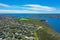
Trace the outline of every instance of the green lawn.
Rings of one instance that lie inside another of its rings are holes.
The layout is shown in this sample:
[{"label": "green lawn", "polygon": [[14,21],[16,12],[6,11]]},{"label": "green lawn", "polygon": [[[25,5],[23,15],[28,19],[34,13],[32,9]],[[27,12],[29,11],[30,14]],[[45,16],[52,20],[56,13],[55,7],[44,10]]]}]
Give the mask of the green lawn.
[{"label": "green lawn", "polygon": [[34,30],[34,40],[38,40],[38,37],[36,32]]}]

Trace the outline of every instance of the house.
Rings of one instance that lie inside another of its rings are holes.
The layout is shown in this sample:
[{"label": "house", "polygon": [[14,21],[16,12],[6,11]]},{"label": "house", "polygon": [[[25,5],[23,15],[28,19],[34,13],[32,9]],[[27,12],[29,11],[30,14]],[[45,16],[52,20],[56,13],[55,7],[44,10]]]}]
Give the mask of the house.
[{"label": "house", "polygon": [[30,36],[32,37],[29,37],[25,36],[26,40],[34,40],[34,37]]}]

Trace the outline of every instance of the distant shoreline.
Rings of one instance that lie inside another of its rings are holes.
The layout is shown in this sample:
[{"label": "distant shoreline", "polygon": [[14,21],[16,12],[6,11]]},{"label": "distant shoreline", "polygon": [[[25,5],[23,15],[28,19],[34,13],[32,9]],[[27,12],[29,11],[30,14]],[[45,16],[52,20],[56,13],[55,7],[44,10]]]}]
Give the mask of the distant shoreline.
[{"label": "distant shoreline", "polygon": [[15,13],[16,14],[0,14],[0,16],[32,16],[30,15],[35,16],[41,17],[39,16],[45,16],[53,18],[60,18],[60,14],[23,14],[25,13],[21,14],[23,13],[19,14]]}]

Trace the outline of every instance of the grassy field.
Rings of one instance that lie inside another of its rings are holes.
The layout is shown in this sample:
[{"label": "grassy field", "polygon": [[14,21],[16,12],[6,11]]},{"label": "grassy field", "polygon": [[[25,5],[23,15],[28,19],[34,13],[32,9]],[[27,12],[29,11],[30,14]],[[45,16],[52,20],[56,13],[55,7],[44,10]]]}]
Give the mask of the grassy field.
[{"label": "grassy field", "polygon": [[34,31],[34,40],[39,40],[38,37],[37,33]]}]

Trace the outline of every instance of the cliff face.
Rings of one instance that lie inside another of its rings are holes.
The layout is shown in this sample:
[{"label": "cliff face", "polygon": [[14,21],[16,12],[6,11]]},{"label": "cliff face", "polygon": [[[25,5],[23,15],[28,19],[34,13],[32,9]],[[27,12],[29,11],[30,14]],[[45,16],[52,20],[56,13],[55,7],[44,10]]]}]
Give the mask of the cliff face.
[{"label": "cliff face", "polygon": [[[15,39],[23,39],[23,40],[27,40],[27,39],[25,39],[27,35],[28,38],[30,38],[31,36],[34,37],[34,40],[60,40],[60,34],[57,33],[57,32],[56,32],[48,25],[45,23],[45,20],[34,20],[34,19],[31,19],[32,18],[28,19],[28,18],[23,18],[22,20],[21,18],[11,17],[11,16],[0,16],[0,29],[1,31],[0,31],[0,34],[3,33],[4,35],[3,37],[9,38],[8,37],[13,38],[14,37]],[[10,35],[10,36],[7,36],[7,35]],[[7,37],[6,36],[7,36]],[[12,40],[12,39],[11,40]]]}]

